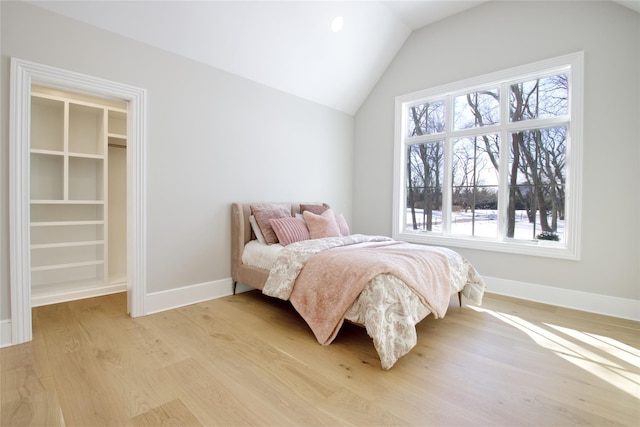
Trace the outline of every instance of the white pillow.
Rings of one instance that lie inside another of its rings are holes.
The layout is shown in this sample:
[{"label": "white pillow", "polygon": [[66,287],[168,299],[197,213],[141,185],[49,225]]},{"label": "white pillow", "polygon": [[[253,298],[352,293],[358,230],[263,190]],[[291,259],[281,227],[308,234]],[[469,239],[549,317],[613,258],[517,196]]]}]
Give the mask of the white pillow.
[{"label": "white pillow", "polygon": [[255,215],[250,215],[249,220],[252,229],[256,237],[259,242],[265,244],[266,242],[264,237],[260,229],[254,216]]}]

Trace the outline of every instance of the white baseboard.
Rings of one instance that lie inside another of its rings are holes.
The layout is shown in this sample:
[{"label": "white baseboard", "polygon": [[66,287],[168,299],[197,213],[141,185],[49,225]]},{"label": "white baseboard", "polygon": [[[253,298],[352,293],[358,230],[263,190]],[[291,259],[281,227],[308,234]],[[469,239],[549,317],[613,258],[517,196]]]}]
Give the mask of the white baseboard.
[{"label": "white baseboard", "polygon": [[[145,298],[145,315],[151,314],[230,295],[232,294],[232,282],[230,278],[221,280],[203,283],[170,290],[147,294]],[[12,323],[10,318],[5,320],[0,320],[0,348],[12,345]],[[108,286],[102,289],[101,295],[107,294],[106,288],[114,292],[119,292],[126,291],[126,283]],[[79,291],[74,298],[67,296],[67,301],[77,299],[94,296],[90,294],[81,294]],[[253,289],[239,283],[237,292]],[[42,306],[46,303],[43,297],[37,304]],[[56,296],[52,295],[50,297],[54,300]],[[34,307],[37,305],[34,300]],[[61,302],[56,299],[55,302]]]},{"label": "white baseboard", "polygon": [[[591,293],[485,276],[484,278],[487,284],[487,292],[532,301],[578,310],[632,320],[640,321],[640,301]],[[145,314],[151,314],[225,296],[232,295],[232,281],[230,278],[217,281],[203,283],[151,294],[147,295],[145,302]],[[254,289],[238,282],[236,293],[246,292]]]},{"label": "white baseboard", "polygon": [[636,300],[591,293],[510,280],[484,276],[487,287],[487,292],[568,308],[615,317],[640,321],[640,301]]},{"label": "white baseboard", "polygon": [[12,324],[10,319],[0,320],[0,348],[6,347],[12,345]]},{"label": "white baseboard", "polygon": [[144,304],[145,310],[145,315],[151,314],[176,308],[230,295],[232,294],[232,280],[229,278],[221,280],[202,283],[169,290],[152,293],[146,295]]},{"label": "white baseboard", "polygon": [[[568,308],[632,320],[640,321],[640,302],[635,300],[559,288],[485,276],[484,278],[487,284],[487,292],[527,300]],[[145,315],[164,311],[225,296],[232,295],[232,280],[228,278],[222,280],[207,282],[175,289],[148,294],[145,300]],[[11,319],[0,320],[0,348],[12,345],[12,336]],[[237,293],[245,292],[254,289],[239,282],[237,289]]]}]

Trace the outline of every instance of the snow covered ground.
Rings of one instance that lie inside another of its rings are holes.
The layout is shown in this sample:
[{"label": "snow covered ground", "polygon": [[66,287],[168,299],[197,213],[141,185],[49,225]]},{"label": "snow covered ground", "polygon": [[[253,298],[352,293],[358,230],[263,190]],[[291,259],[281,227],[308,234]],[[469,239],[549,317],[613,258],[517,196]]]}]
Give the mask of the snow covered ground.
[{"label": "snow covered ground", "polygon": [[[455,235],[494,238],[498,237],[498,219],[497,210],[481,210],[479,209],[475,211],[475,221],[473,221],[473,214],[471,210],[454,212],[452,213],[451,224],[451,233]],[[534,240],[541,230],[538,220],[535,225],[530,223],[525,210],[520,210],[516,212],[515,236],[513,237],[518,240]],[[442,211],[434,211],[432,231],[438,233],[442,232]],[[564,237],[564,221],[559,220],[557,233],[562,243]],[[416,219],[421,228],[424,221],[422,209],[416,209]],[[411,212],[408,208],[406,218],[406,228],[411,229],[412,227]],[[551,223],[551,217],[548,222]]]}]

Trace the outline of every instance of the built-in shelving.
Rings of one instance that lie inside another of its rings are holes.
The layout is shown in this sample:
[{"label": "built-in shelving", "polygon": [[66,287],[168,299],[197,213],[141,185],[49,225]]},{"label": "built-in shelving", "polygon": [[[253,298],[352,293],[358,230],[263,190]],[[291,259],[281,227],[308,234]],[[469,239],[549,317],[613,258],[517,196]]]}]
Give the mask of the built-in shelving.
[{"label": "built-in shelving", "polygon": [[41,294],[50,299],[52,295],[87,293],[93,288],[102,288],[108,284],[108,144],[126,146],[126,108],[98,102],[94,100],[38,88],[32,88],[30,166],[30,201],[32,297],[35,301]]}]

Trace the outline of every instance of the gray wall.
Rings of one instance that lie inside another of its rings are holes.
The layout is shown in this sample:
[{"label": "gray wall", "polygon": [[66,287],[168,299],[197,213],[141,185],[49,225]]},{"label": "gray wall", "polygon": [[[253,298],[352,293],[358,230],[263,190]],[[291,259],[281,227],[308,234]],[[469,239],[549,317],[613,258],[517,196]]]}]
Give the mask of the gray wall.
[{"label": "gray wall", "polygon": [[147,289],[148,293],[230,278],[230,204],[234,201],[325,200],[351,220],[353,144],[353,117],[283,93],[210,67],[63,17],[24,3],[2,1],[1,6],[1,119],[0,172],[1,221],[0,238],[2,260],[0,282],[1,294],[0,319],[10,319],[10,305],[8,255],[8,159],[9,69],[11,56],[144,88],[148,90],[148,230]]},{"label": "gray wall", "polygon": [[391,234],[394,124],[394,100],[396,96],[500,70],[582,50],[585,54],[584,134],[582,256],[579,262],[474,250],[460,250],[478,269],[482,275],[501,279],[636,300],[640,299],[639,203],[640,191],[640,14],[612,2],[502,2],[487,3],[414,32],[407,41],[356,115],[354,186],[354,221],[356,233]]}]

